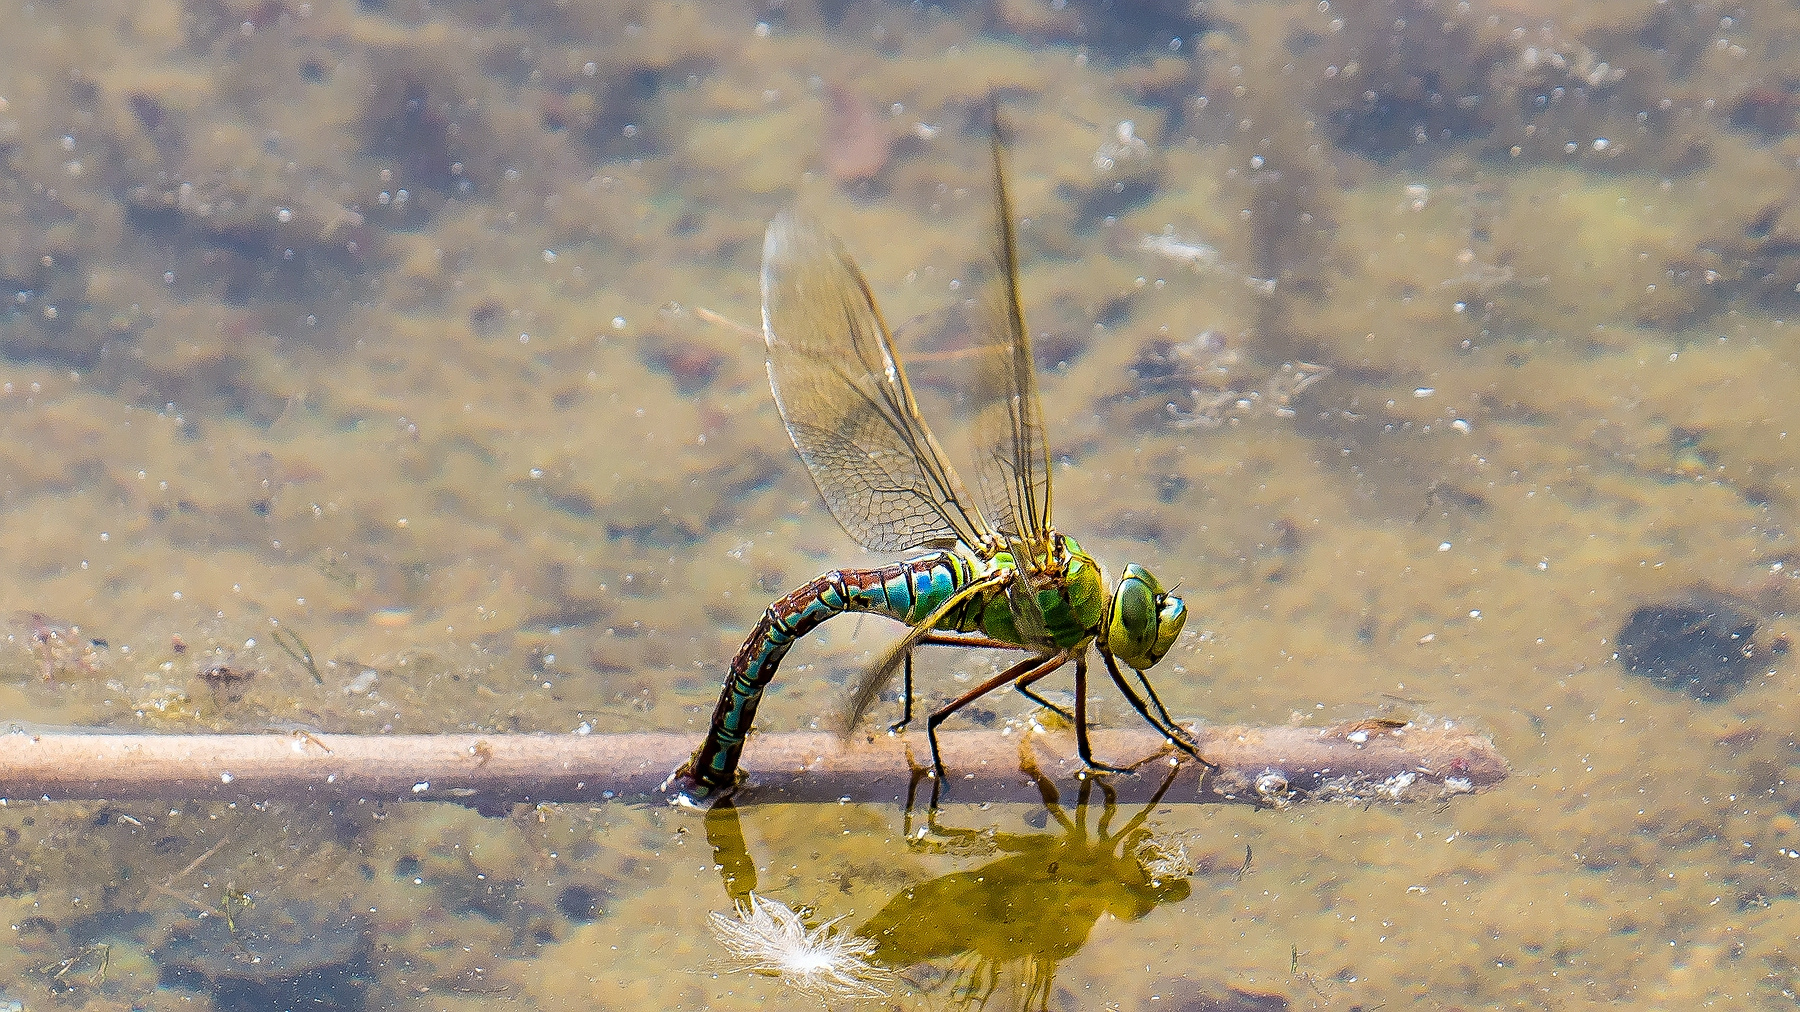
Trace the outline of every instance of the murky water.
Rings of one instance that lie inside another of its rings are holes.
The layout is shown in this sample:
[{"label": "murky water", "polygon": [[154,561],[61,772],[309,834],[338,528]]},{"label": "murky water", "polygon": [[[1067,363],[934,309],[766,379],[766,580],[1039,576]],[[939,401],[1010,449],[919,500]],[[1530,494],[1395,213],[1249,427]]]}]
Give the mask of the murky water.
[{"label": "murky water", "polygon": [[[728,959],[708,923],[748,889],[878,941],[872,959],[894,972],[868,1007],[1220,1008],[1353,1007],[1793,1007],[1800,984],[1791,608],[1800,299],[1800,14],[1782,5],[1273,4],[711,5],[280,3],[10,5],[0,24],[0,714],[18,722],[153,730],[532,731],[704,729],[726,661],[767,602],[828,566],[872,564],[824,512],[779,423],[756,340],[698,310],[754,325],[761,229],[796,198],[833,225],[859,258],[929,397],[953,350],[942,323],[977,244],[989,89],[1008,110],[1026,297],[1055,455],[1057,523],[1115,570],[1137,560],[1180,587],[1194,615],[1158,683],[1176,713],[1242,723],[1433,715],[1488,728],[1516,770],[1497,791],[1444,806],[1250,808],[1080,805],[946,809],[937,827],[894,809],[543,807],[492,820],[455,806],[240,807],[9,803],[0,814],[0,1000],[34,1008],[728,1008],[811,1000]],[[876,619],[825,626],[791,655],[758,726],[804,727],[893,631]],[[923,686],[938,696],[991,661],[949,657]],[[1003,699],[973,718],[1019,717],[1025,702]],[[1108,697],[1103,721],[1136,719]]]}]

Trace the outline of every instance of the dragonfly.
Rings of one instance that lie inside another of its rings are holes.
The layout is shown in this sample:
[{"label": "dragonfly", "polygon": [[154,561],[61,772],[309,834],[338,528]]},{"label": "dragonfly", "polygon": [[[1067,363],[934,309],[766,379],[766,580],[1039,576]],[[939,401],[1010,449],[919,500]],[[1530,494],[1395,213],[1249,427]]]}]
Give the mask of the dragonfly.
[{"label": "dragonfly", "polygon": [[[1018,249],[1005,172],[1005,146],[997,107],[989,106],[993,213],[988,258],[975,280],[974,323],[967,338],[968,403],[977,449],[977,482],[972,495],[927,425],[868,282],[841,240],[812,218],[785,211],[766,229],[761,274],[762,319],[771,389],[789,435],[830,513],[851,537],[874,553],[924,552],[887,566],[827,571],[768,606],[733,659],[703,743],[680,770],[698,796],[731,787],[763,693],[792,645],[821,623],[846,611],[887,616],[910,628],[852,681],[843,730],[850,732],[900,670],[904,670],[904,716],[889,729],[896,733],[913,720],[913,652],[926,645],[1023,651],[1027,656],[934,710],[925,720],[934,776],[946,782],[936,734],[943,721],[975,700],[1008,685],[1073,722],[1079,758],[1090,772],[1126,772],[1095,760],[1088,736],[1088,653],[1097,650],[1114,685],[1142,718],[1184,752],[1204,763],[1195,740],[1175,723],[1145,673],[1167,654],[1185,627],[1186,605],[1144,567],[1131,563],[1110,588],[1098,562],[1052,525],[1050,456],[1018,281]],[[1073,715],[1045,700],[1032,686],[1071,663],[1074,667]],[[1120,661],[1136,674],[1135,684],[1120,671]]]}]

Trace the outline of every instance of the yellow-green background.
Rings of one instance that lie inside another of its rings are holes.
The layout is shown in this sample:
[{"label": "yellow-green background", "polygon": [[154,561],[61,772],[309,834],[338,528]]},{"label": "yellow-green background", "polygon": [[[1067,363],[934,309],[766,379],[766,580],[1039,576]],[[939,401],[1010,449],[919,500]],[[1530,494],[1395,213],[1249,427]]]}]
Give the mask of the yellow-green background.
[{"label": "yellow-green background", "polygon": [[[994,974],[996,1003],[1043,999],[1054,1009],[1197,1007],[1210,999],[1360,1008],[1793,1007],[1800,986],[1793,668],[1780,654],[1794,598],[1800,306],[1800,12],[1782,3],[1428,3],[878,4],[8,3],[0,21],[0,715],[12,722],[167,731],[703,731],[725,663],[766,603],[826,567],[875,564],[834,526],[785,440],[754,340],[695,311],[755,324],[761,229],[800,198],[855,250],[929,393],[954,280],[981,246],[985,101],[996,90],[1015,128],[1012,174],[1055,467],[1057,524],[1114,569],[1136,560],[1182,588],[1193,618],[1157,681],[1176,713],[1229,722],[1321,721],[1384,712],[1452,718],[1490,730],[1516,772],[1499,790],[1442,807],[1166,808],[1150,824],[1199,863],[1189,894],[1118,904],[1043,811],[952,809],[947,820],[997,833],[939,849],[908,847],[894,809],[750,809],[743,823],[764,893],[855,929],[907,890],[965,871],[991,884],[927,909],[942,932],[878,1007],[951,1007]],[[367,965],[337,998],[376,1008],[732,1008],[800,998],[719,958],[705,916],[730,907],[698,815],[649,807],[544,807],[493,820],[450,806],[326,809],[11,804],[0,823],[0,997],[33,1008],[208,1008],[206,991],[159,984],[158,950],[236,888],[260,918],[361,917]],[[1615,634],[1635,608],[1722,597],[1758,620],[1756,678],[1726,701],[1703,703],[1635,676],[1612,659]],[[884,622],[842,620],[794,651],[761,711],[759,727],[795,728],[831,710],[842,681],[893,633]],[[930,659],[929,693],[992,669],[990,659]],[[99,941],[111,946],[105,977],[50,972]],[[323,685],[270,638],[277,622],[311,647]],[[1141,247],[1162,234],[1212,250],[1190,264]],[[1024,929],[982,912],[1029,885]],[[1333,370],[1289,399],[1295,362]],[[255,676],[215,687],[198,674],[219,662]]]}]

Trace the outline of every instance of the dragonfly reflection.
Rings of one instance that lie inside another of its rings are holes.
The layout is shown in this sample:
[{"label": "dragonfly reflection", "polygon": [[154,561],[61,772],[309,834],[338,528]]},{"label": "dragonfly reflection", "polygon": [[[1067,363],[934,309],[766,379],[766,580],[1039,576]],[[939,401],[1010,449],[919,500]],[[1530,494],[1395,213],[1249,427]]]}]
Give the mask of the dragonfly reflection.
[{"label": "dragonfly reflection", "polygon": [[[1053,782],[1029,764],[1025,769],[1039,790],[1047,823],[1054,822],[1058,832],[1020,833],[945,827],[931,809],[924,832],[914,835],[910,810],[905,824],[909,848],[938,853],[1003,853],[1002,857],[973,869],[948,874],[903,888],[854,932],[876,943],[873,962],[902,971],[903,978],[920,991],[938,992],[953,1004],[984,1008],[1003,989],[1016,992],[1005,1004],[1027,1009],[1047,1009],[1057,966],[1080,951],[1096,922],[1108,915],[1123,921],[1141,920],[1161,904],[1186,899],[1192,888],[1184,874],[1153,876],[1142,857],[1151,833],[1145,822],[1174,782],[1173,767],[1149,803],[1116,828],[1116,791],[1102,779],[1083,778],[1074,807],[1066,809]],[[727,892],[742,905],[756,887],[756,865],[747,852],[737,809],[727,800],[706,813],[707,836]],[[1098,819],[1090,831],[1092,793],[1097,786],[1104,799]]]}]

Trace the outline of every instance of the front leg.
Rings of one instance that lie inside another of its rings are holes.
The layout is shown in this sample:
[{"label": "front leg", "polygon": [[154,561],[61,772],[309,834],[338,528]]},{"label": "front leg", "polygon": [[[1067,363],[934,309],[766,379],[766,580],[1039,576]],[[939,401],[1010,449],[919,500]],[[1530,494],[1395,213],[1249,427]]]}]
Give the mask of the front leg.
[{"label": "front leg", "polygon": [[1198,761],[1209,771],[1216,770],[1217,766],[1200,755],[1196,742],[1170,718],[1142,672],[1138,672],[1139,677],[1156,701],[1157,708],[1164,716],[1165,720],[1160,720],[1149,712],[1145,702],[1122,676],[1112,655],[1102,649],[1101,654],[1114,683],[1141,717],[1179,749]]}]

